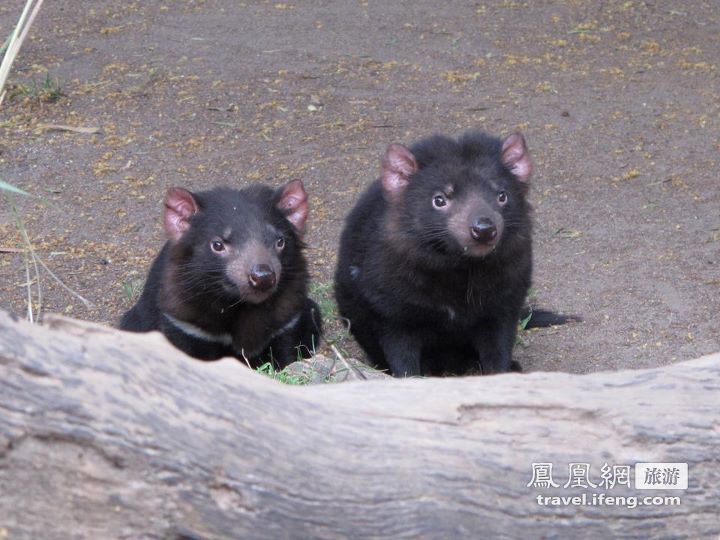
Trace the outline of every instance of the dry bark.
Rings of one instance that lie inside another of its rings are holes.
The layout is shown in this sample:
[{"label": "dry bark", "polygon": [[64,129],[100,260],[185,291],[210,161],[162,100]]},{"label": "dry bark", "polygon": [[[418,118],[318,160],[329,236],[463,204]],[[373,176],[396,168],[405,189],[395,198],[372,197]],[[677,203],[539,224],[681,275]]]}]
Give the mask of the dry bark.
[{"label": "dry bark", "polygon": [[[228,359],[210,364],[193,361],[167,345],[159,334],[133,335],[86,323],[58,318],[39,328],[0,313],[0,538],[416,538],[716,537],[720,532],[718,506],[720,499],[720,354],[659,369],[574,376],[555,372],[475,378],[367,381],[294,388],[271,381]],[[615,487],[608,495],[679,495],[680,506],[549,507],[537,504],[536,495],[570,495],[589,490],[563,488],[570,462],[589,463],[596,483],[603,463],[622,465],[641,461],[690,463],[690,486],[687,491],[645,492]],[[527,487],[536,462],[553,462],[558,488]]]}]

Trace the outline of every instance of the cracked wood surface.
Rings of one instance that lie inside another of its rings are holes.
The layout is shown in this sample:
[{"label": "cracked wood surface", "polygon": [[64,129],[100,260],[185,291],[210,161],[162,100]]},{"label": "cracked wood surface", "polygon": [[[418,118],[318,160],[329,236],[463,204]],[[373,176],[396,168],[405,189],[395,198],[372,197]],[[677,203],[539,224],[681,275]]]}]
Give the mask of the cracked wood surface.
[{"label": "cracked wood surface", "polygon": [[[196,363],[165,343],[160,334],[132,335],[88,323],[53,317],[45,327],[31,326],[0,311],[0,532],[8,538],[411,538],[650,537],[699,538],[719,535],[720,466],[719,462],[720,354],[652,370],[576,375],[544,373],[461,379],[382,380],[307,387],[286,387],[254,373],[234,361]],[[610,507],[538,506],[536,495],[576,495],[585,490],[529,488],[533,462],[552,462],[559,485],[566,483],[568,463],[589,463],[596,480],[602,464],[629,465],[638,462],[689,462],[688,491],[641,491],[616,487],[607,494],[630,496],[680,495],[680,506]]]}]

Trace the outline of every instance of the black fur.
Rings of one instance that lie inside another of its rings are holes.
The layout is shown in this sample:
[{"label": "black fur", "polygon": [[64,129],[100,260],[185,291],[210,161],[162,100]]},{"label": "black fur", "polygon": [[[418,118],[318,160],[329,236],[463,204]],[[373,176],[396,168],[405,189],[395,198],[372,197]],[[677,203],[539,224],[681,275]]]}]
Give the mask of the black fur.
[{"label": "black fur", "polygon": [[[196,359],[209,360],[232,356],[248,361],[254,368],[270,358],[281,368],[298,359],[298,353],[307,358],[318,343],[321,333],[321,320],[319,308],[307,295],[308,276],[301,237],[278,206],[283,188],[274,190],[266,186],[253,186],[241,190],[220,188],[193,194],[198,211],[188,219],[189,227],[178,240],[169,239],[151,266],[144,289],[136,305],[121,318],[120,329],[138,332],[159,330],[177,347]],[[272,294],[258,304],[250,302],[232,278],[231,259],[220,257],[209,248],[214,238],[221,238],[228,246],[227,251],[246,257],[249,244],[264,257],[276,256],[280,277]],[[208,334],[230,338],[232,343],[221,343],[196,337],[180,328],[175,321],[190,324]],[[278,254],[276,246],[279,236],[284,237],[284,249]],[[286,326],[297,318],[291,329]]]},{"label": "black fur", "polygon": [[[390,371],[396,376],[436,374],[499,373],[519,368],[511,359],[519,319],[531,281],[532,266],[531,217],[526,197],[530,163],[527,155],[527,176],[521,181],[505,153],[502,140],[474,131],[456,140],[443,136],[435,136],[417,143],[410,150],[417,166],[397,196],[389,194],[382,178],[370,185],[348,217],[342,236],[335,282],[337,300],[341,315],[349,320],[351,332],[376,366]],[[450,190],[451,202],[474,220],[497,214],[498,241],[490,253],[469,253],[460,236],[464,234],[463,226],[451,221],[451,214],[434,208],[434,195]],[[393,160],[386,156],[382,170],[393,179]],[[503,207],[499,203],[500,191],[508,197]]]}]

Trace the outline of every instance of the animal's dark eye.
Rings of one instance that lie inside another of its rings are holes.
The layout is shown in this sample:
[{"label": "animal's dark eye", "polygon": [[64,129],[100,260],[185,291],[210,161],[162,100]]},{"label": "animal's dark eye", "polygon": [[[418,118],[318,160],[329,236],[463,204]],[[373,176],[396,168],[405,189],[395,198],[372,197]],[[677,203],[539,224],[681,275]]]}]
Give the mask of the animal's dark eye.
[{"label": "animal's dark eye", "polygon": [[441,208],[446,206],[447,205],[447,201],[445,196],[440,194],[438,194],[433,197],[432,203],[435,208]]},{"label": "animal's dark eye", "polygon": [[215,240],[211,242],[211,247],[212,251],[219,253],[219,252],[223,252],[225,249],[225,245],[222,241],[218,240]]},{"label": "animal's dark eye", "polygon": [[285,238],[281,236],[279,236],[276,240],[276,244],[275,242],[276,247],[278,250],[282,250],[285,246]]},{"label": "animal's dark eye", "polygon": [[497,197],[497,200],[500,205],[504,205],[507,201],[508,197],[505,191],[500,191]]}]

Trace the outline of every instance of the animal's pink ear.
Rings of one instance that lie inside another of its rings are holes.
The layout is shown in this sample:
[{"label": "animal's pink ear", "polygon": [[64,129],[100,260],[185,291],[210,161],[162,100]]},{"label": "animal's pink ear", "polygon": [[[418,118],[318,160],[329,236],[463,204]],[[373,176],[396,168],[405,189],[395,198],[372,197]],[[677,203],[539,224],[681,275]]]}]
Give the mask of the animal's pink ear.
[{"label": "animal's pink ear", "polygon": [[164,226],[167,237],[174,242],[178,241],[190,226],[189,219],[200,210],[192,194],[188,191],[182,188],[175,187],[169,189],[165,197]]},{"label": "animal's pink ear", "polygon": [[287,220],[293,225],[299,234],[303,234],[309,211],[307,194],[304,189],[303,182],[299,179],[294,179],[282,188],[276,206],[284,215]]},{"label": "animal's pink ear", "polygon": [[527,183],[532,173],[533,167],[532,161],[523,136],[520,132],[515,132],[507,137],[503,142],[501,157],[502,161],[521,182]]},{"label": "animal's pink ear", "polygon": [[400,144],[391,144],[388,147],[381,163],[382,173],[382,184],[385,192],[392,199],[396,198],[402,193],[409,183],[410,177],[419,170],[414,156],[409,149]]}]

